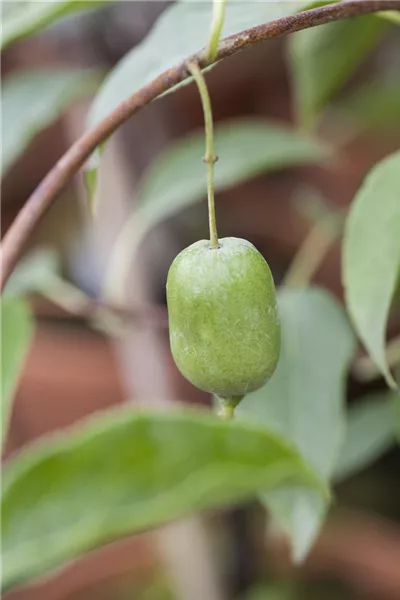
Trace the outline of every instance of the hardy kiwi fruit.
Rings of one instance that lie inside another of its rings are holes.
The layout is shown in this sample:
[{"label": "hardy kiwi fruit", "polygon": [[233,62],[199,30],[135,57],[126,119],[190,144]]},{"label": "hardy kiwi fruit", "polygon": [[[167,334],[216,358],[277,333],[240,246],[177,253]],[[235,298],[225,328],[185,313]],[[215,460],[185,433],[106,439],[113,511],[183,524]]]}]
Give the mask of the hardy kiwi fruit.
[{"label": "hardy kiwi fruit", "polygon": [[167,298],[171,349],[176,365],[185,378],[199,388],[214,394],[221,399],[241,398],[245,394],[261,387],[272,375],[277,365],[280,347],[280,327],[274,282],[267,262],[251,243],[243,239],[228,237],[219,240],[219,248],[211,248],[209,240],[201,240],[184,249],[174,260],[169,270],[167,281]]}]

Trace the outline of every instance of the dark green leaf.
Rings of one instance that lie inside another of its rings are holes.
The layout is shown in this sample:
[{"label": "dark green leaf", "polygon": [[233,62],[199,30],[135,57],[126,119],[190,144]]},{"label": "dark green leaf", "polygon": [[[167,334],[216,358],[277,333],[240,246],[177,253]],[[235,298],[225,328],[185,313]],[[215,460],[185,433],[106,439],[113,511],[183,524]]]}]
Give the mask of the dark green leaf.
[{"label": "dark green leaf", "polygon": [[14,42],[30,35],[49,25],[65,15],[84,10],[91,10],[95,8],[99,8],[106,3],[106,0],[57,0],[35,1],[23,1],[14,0],[2,3],[1,9],[2,13],[2,25],[1,48],[2,50]]},{"label": "dark green leaf", "polygon": [[386,23],[372,15],[360,17],[326,24],[298,32],[291,36],[289,42],[290,55],[294,85],[295,107],[300,123],[305,127],[310,128],[320,112],[342,86],[367,54],[377,43],[385,30]]},{"label": "dark green leaf", "polygon": [[[253,419],[258,423],[277,430],[294,442],[306,460],[310,462],[322,478],[328,480],[332,474],[343,439],[345,423],[344,418],[344,384],[347,370],[355,349],[355,341],[350,327],[340,306],[329,294],[319,289],[306,289],[298,290],[288,288],[279,293],[279,305],[282,331],[281,354],[277,370],[270,381],[260,390],[245,397],[237,409],[238,417]],[[291,539],[294,558],[299,561],[309,550],[321,525],[326,509],[326,502],[318,492],[289,488],[268,492],[264,497],[265,502]]]},{"label": "dark green leaf", "polygon": [[[178,2],[168,8],[162,14],[151,32],[142,43],[130,52],[118,63],[104,83],[93,105],[89,120],[91,126],[100,121],[122,101],[145,84],[151,81],[163,71],[200,50],[206,45],[211,20],[212,6],[210,2]],[[225,37],[261,23],[274,20],[300,10],[302,3],[295,2],[228,2],[221,37]]]},{"label": "dark green leaf", "polygon": [[385,333],[391,303],[395,290],[400,267],[400,152],[396,152],[382,161],[371,170],[353,201],[346,225],[344,239],[343,270],[347,307],[360,337],[371,357],[379,368],[390,386],[397,387],[389,370],[385,354]]},{"label": "dark green leaf", "polygon": [[321,489],[321,483],[298,455],[279,434],[241,423],[221,421],[204,411],[134,411],[129,407],[90,420],[72,432],[61,434],[27,449],[4,469],[2,496],[2,521],[3,583],[6,587],[44,573],[65,561],[114,538],[151,527],[193,511],[237,501],[264,488],[274,488],[287,482]]},{"label": "dark green leaf", "polygon": [[334,477],[336,481],[346,478],[361,470],[377,459],[393,445],[395,440],[395,424],[393,404],[395,394],[381,394],[374,397],[368,398],[359,402],[349,410],[346,436],[344,446],[340,453],[339,460],[335,468]]},{"label": "dark green leaf", "polygon": [[7,77],[3,83],[1,101],[3,129],[2,134],[2,169],[3,175],[12,164],[23,152],[31,141],[40,131],[54,122],[65,110],[71,104],[78,99],[93,92],[99,83],[99,75],[92,71],[62,68],[53,69],[21,71]]},{"label": "dark green leaf", "polygon": [[[203,199],[206,193],[206,170],[202,158],[204,154],[204,131],[192,134],[167,149],[153,164],[143,178],[139,195],[139,208],[126,223],[119,236],[112,259],[112,265],[109,270],[111,277],[121,272],[118,266],[129,263],[147,231],[164,219]],[[281,124],[261,120],[250,119],[221,123],[215,127],[215,149],[220,158],[215,167],[215,191],[221,191],[260,174],[311,163],[323,162],[329,155],[327,148],[320,142],[303,136]],[[110,289],[115,288],[114,281],[110,281]]]},{"label": "dark green leaf", "polygon": [[33,321],[29,312],[25,304],[20,299],[8,299],[2,298],[1,303],[1,396],[2,438],[2,445],[6,436],[12,408],[12,403],[13,397],[20,373],[22,367],[28,351],[33,331]]}]

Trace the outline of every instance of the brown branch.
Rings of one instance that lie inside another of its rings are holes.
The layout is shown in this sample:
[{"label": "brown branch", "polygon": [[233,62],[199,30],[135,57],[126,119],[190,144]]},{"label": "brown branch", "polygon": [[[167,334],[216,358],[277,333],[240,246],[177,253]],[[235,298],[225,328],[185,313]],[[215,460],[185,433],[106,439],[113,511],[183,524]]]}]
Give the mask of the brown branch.
[{"label": "brown branch", "polygon": [[[163,73],[121,103],[102,121],[74,143],[34,191],[20,211],[4,237],[1,250],[2,256],[1,289],[2,290],[16,264],[27,239],[58,194],[80,169],[98,145],[105,140],[121,125],[140,109],[153,100],[190,76],[187,70],[187,64],[196,60],[203,69],[208,64],[205,52],[202,50]],[[350,0],[306,11],[258,26],[230,36],[221,41],[215,62],[235,54],[248,47],[266,40],[319,25],[355,16],[386,10],[400,10],[400,0]]]}]

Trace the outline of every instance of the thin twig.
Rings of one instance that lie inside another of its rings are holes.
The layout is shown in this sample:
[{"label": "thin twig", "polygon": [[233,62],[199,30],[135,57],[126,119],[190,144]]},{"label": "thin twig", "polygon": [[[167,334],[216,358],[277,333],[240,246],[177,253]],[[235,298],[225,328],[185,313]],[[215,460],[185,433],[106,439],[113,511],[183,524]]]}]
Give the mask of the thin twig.
[{"label": "thin twig", "polygon": [[47,283],[39,293],[45,298],[65,311],[69,314],[82,319],[87,319],[95,322],[104,320],[116,322],[117,318],[120,322],[129,321],[156,328],[164,329],[168,329],[168,320],[166,308],[162,306],[145,304],[133,307],[113,304],[89,297],[85,292],[57,275],[53,275],[52,284]]},{"label": "thin twig", "polygon": [[[208,65],[207,53],[204,49],[164,72],[121,103],[103,120],[74,143],[34,191],[20,211],[4,237],[2,245],[2,262],[1,285],[2,290],[16,264],[27,239],[60,192],[79,170],[99,144],[109,138],[111,134],[141,108],[176,85],[189,77],[187,66],[188,62],[196,62],[203,68]],[[288,16],[278,20],[263,24],[230,36],[221,41],[215,62],[233,55],[249,47],[266,40],[326,23],[360,15],[381,11],[400,10],[400,0],[348,0],[348,1],[322,7]]]},{"label": "thin twig", "polygon": [[284,278],[284,285],[292,287],[304,287],[308,285],[324,261],[329,251],[340,235],[343,227],[343,221],[335,212],[322,218],[313,226],[298,250]]},{"label": "thin twig", "polygon": [[[61,308],[68,313],[77,318],[93,320],[106,313],[111,314],[125,321],[130,321],[142,325],[160,329],[168,329],[168,320],[166,308],[156,305],[149,305],[130,307],[125,307],[108,303],[98,299],[91,299],[79,307],[75,307],[63,305]],[[59,304],[58,300],[49,296],[48,300],[56,304]]]},{"label": "thin twig", "polygon": [[[369,382],[383,376],[381,370],[369,356],[365,355],[356,359],[353,365],[352,372],[356,379],[362,382]],[[400,336],[389,341],[386,347],[386,358],[389,368],[394,368],[400,365]]]}]

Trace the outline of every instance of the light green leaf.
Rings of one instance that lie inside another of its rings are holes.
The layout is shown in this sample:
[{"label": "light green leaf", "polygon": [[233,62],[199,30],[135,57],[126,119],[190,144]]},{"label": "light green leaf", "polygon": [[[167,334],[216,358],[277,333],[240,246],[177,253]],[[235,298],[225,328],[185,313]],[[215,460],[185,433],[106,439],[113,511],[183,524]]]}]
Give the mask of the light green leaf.
[{"label": "light green leaf", "polygon": [[[96,98],[89,116],[89,125],[92,126],[100,121],[122,101],[165,70],[206,46],[212,13],[212,4],[208,2],[178,2],[167,8],[159,18],[153,29],[143,42],[126,55],[117,65],[109,75]],[[221,37],[225,37],[261,23],[271,21],[296,12],[301,8],[302,3],[294,2],[228,2]]]},{"label": "light green leaf", "polygon": [[350,96],[341,102],[337,107],[340,117],[341,113],[346,117],[349,117],[363,128],[369,128],[373,127],[381,130],[394,129],[400,129],[400,83],[396,81],[388,82],[378,80],[363,86]]},{"label": "light green leaf", "polygon": [[12,409],[12,403],[13,397],[21,370],[28,351],[33,332],[33,321],[29,311],[25,304],[19,299],[8,299],[2,298],[1,303],[1,399],[2,437],[1,446],[4,443],[7,432]]},{"label": "light green leaf", "polygon": [[[355,339],[341,307],[328,293],[316,288],[304,289],[293,289],[287,288],[279,293],[279,306],[282,330],[281,354],[277,369],[271,380],[260,390],[246,396],[236,410],[238,418],[254,420],[283,434],[295,444],[303,456],[327,482],[331,477],[343,439],[345,423],[344,412],[345,376],[355,349]],[[295,487],[265,493],[264,501],[291,539],[294,559],[299,561],[307,554],[319,530],[326,511],[326,502],[318,492],[299,490]]]},{"label": "light green leaf", "polygon": [[279,435],[266,429],[240,423],[222,421],[204,411],[193,410],[160,412],[152,411],[135,411],[126,407],[90,420],[73,431],[55,436],[23,451],[3,472],[2,519],[3,585],[7,587],[45,573],[65,561],[117,537],[149,528],[196,510],[223,505],[240,500],[265,487],[271,489],[288,482],[321,489],[321,483],[294,450]]},{"label": "light green leaf", "polygon": [[305,128],[310,128],[323,108],[340,89],[366,55],[378,42],[386,28],[386,22],[371,15],[326,24],[298,32],[289,37],[289,49],[294,87],[295,108],[300,122]]},{"label": "light green leaf", "polygon": [[396,11],[395,10],[391,11],[385,11],[377,13],[380,17],[396,25],[400,25],[400,11]]},{"label": "light green leaf", "polygon": [[5,292],[5,296],[17,296],[32,292],[41,292],[54,282],[54,276],[59,274],[60,266],[58,254],[55,250],[47,249],[38,249],[27,255],[16,267],[6,285]]},{"label": "light green leaf", "polygon": [[393,403],[395,394],[380,394],[373,397],[367,398],[359,402],[349,409],[347,429],[345,441],[340,453],[339,459],[335,467],[334,476],[336,482],[344,479],[363,469],[382,455],[394,444],[396,435]]},{"label": "light green leaf", "polygon": [[388,368],[385,352],[385,333],[391,302],[395,291],[400,265],[400,152],[396,152],[377,164],[369,173],[353,201],[345,227],[343,261],[343,274],[347,307],[360,337],[371,357],[379,368],[390,386],[395,388],[396,384]]},{"label": "light green leaf", "polygon": [[[139,245],[148,231],[162,220],[203,199],[206,193],[206,171],[202,158],[204,154],[204,131],[194,133],[170,146],[153,164],[144,176],[138,198],[139,207],[125,224],[115,244],[109,268],[110,280],[106,284],[106,288],[113,290],[118,289],[120,281],[115,285],[115,279],[123,280],[125,276],[120,270],[129,265]],[[215,129],[215,149],[220,158],[215,167],[215,191],[221,191],[260,174],[306,164],[322,162],[328,158],[330,152],[322,143],[304,136],[276,122],[269,122],[265,120],[247,119],[218,124]]]},{"label": "light green leaf", "polygon": [[38,31],[54,22],[60,18],[78,11],[89,10],[100,7],[107,3],[107,0],[68,0],[24,1],[13,0],[1,3],[2,21],[1,51],[14,42],[30,35]]},{"label": "light green leaf", "polygon": [[99,76],[93,71],[65,68],[20,71],[7,77],[2,84],[1,104],[3,129],[2,134],[2,171],[3,175],[27,147],[32,140],[41,130],[50,125],[76,100],[93,92],[99,84]]}]

